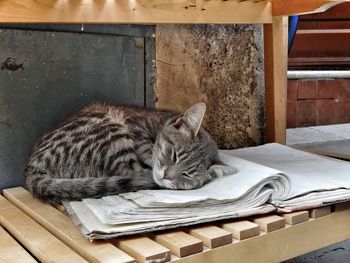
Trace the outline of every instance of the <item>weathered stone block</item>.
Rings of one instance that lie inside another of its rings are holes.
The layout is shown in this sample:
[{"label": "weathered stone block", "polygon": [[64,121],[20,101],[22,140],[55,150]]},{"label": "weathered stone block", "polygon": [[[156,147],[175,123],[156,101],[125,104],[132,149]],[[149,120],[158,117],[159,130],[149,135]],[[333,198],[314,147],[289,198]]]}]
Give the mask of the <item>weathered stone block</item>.
[{"label": "weathered stone block", "polygon": [[263,46],[261,25],[158,25],[156,31],[156,81],[155,85],[156,107],[182,111],[191,105],[199,101],[207,103],[207,111],[204,126],[216,141],[221,148],[234,148],[260,144],[263,139],[264,116]]}]

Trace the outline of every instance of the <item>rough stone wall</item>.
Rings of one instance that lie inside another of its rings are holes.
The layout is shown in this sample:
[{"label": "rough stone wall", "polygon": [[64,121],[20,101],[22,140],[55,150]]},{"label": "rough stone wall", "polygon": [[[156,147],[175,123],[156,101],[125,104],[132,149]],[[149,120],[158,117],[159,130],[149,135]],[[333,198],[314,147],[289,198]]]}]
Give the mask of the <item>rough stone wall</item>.
[{"label": "rough stone wall", "polygon": [[257,25],[158,25],[156,31],[156,81],[155,85],[156,107],[182,111],[198,101],[204,101],[207,105],[207,112],[204,121],[204,126],[216,141],[220,148],[235,148],[260,144],[263,139],[264,114],[263,55],[262,26]]}]

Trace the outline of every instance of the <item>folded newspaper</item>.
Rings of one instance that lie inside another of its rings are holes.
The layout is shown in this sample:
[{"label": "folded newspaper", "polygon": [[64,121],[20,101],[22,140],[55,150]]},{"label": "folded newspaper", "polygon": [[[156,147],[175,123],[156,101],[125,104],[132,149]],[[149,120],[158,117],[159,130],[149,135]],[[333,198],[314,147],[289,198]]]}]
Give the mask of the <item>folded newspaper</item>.
[{"label": "folded newspaper", "polygon": [[237,172],[233,174],[218,178],[198,189],[182,191],[178,190],[144,190],[96,199],[87,199],[66,203],[66,208],[71,217],[87,238],[92,239],[101,239],[146,232],[225,219],[268,213],[276,210],[286,212],[317,207],[329,204],[350,200],[350,163],[304,152],[277,144],[266,144],[266,145],[235,150],[220,151],[220,159],[226,164],[236,168]]}]

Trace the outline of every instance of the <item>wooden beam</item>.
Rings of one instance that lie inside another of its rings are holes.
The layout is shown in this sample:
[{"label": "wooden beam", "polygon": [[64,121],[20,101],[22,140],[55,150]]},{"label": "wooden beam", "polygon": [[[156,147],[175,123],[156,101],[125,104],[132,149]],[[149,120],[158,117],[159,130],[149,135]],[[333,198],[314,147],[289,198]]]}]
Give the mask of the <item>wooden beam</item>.
[{"label": "wooden beam", "polygon": [[305,14],[312,13],[323,12],[335,5],[339,4],[348,0],[272,0],[272,16],[288,16],[300,14]]},{"label": "wooden beam", "polygon": [[273,24],[264,24],[264,46],[265,68],[265,83],[266,127],[265,134],[267,142],[277,142],[283,144],[286,142],[286,115],[287,93],[287,51],[288,47],[287,43],[288,25],[288,21],[287,17],[273,17]]},{"label": "wooden beam", "polygon": [[2,0],[0,3],[0,23],[113,23],[136,24],[179,23],[194,23],[198,24],[203,23],[224,24],[243,23],[272,23],[271,8],[272,4],[268,1],[253,1],[251,0],[242,2],[237,0],[223,1],[211,0],[213,1],[202,1],[178,0],[174,1],[164,0],[101,0],[97,1],[89,0],[71,0],[67,1],[63,0]]}]

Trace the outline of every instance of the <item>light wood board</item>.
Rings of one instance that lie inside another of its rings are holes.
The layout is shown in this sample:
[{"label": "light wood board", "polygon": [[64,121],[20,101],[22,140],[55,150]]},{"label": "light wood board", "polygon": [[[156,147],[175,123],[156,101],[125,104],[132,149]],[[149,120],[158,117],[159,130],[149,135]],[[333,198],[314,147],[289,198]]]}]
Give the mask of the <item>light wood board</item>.
[{"label": "light wood board", "polygon": [[0,262],[6,262],[27,263],[31,263],[38,262],[19,244],[1,227],[0,228]]},{"label": "light wood board", "polygon": [[133,258],[106,241],[97,241],[91,242],[83,237],[79,230],[67,216],[60,211],[48,205],[41,202],[32,196],[28,191],[21,187],[12,188],[4,190],[4,196],[13,203],[29,215],[40,224],[70,247],[71,248],[90,262],[114,262],[114,261],[127,263],[128,262],[136,262]]},{"label": "light wood board", "polygon": [[47,0],[2,0],[0,3],[0,23],[22,23],[26,22],[33,23],[109,23],[136,24],[182,23],[194,23],[198,24],[205,23],[227,24],[238,23],[272,23],[272,17],[271,2],[267,1],[254,1],[250,0],[242,2],[236,0],[228,1],[222,1],[212,0],[199,2],[200,8],[196,8],[196,1],[178,0],[179,1],[157,0],[129,0],[107,1],[103,0],[95,1],[83,1],[71,0],[67,1]]},{"label": "light wood board", "polygon": [[0,196],[0,222],[3,227],[32,253],[38,259],[43,262],[57,262],[61,263],[65,262],[69,263],[74,262],[88,262],[81,257],[62,242],[37,223],[21,210],[8,201],[4,197]]}]

